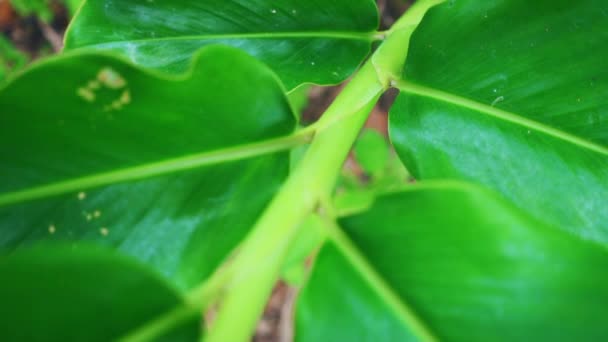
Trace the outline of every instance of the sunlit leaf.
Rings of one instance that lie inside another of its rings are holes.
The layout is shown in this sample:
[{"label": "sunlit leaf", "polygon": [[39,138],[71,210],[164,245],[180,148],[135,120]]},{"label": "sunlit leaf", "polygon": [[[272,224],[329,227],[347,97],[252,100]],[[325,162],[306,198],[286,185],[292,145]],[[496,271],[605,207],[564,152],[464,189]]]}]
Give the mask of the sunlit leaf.
[{"label": "sunlit leaf", "polygon": [[480,183],[495,190],[538,219],[591,240],[608,243],[608,211],[605,206],[608,195],[608,81],[608,3],[600,0],[570,1],[462,1],[448,1],[431,11],[414,34],[400,88],[402,92],[390,114],[390,133],[397,150],[409,170],[419,179],[454,178]]}]

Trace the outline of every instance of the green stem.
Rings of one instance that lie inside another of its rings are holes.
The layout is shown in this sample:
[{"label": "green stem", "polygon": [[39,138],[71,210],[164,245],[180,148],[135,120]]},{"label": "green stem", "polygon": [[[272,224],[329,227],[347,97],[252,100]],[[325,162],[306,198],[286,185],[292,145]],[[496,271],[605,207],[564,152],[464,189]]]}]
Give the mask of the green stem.
[{"label": "green stem", "polygon": [[[260,218],[250,234],[244,241],[241,249],[230,267],[237,272],[229,284],[222,302],[215,322],[207,338],[207,342],[222,341],[244,341],[248,340],[276,280],[287,251],[301,221],[310,213],[316,209],[321,198],[328,197],[339,174],[342,165],[367,116],[377,99],[387,86],[378,81],[376,71],[371,63],[366,63],[325,114],[326,119],[320,121],[320,128],[302,161]],[[350,113],[338,122],[332,122],[331,117]],[[321,125],[328,120],[329,125]]]},{"label": "green stem", "polygon": [[[207,282],[189,293],[186,304],[152,321],[126,336],[121,340],[132,341],[141,341],[154,339],[205,309],[210,302],[224,295],[215,323],[207,336],[207,342],[238,341],[248,340],[277,278],[289,247],[297,234],[301,222],[314,210],[323,210],[323,203],[327,203],[341,169],[342,165],[369,113],[379,97],[400,74],[407,52],[407,48],[413,27],[419,23],[426,10],[442,0],[420,0],[395,25],[396,30],[391,30],[388,37],[370,59],[362,67],[328,109],[318,123],[314,125],[315,137],[306,154],[287,181],[266,209],[242,244],[233,261],[217,271]],[[278,138],[276,145],[256,147],[248,151],[254,154],[272,151],[300,141],[296,139],[287,138],[285,142]],[[193,164],[179,160],[172,161],[169,167],[192,167],[201,165],[201,156],[196,156]],[[420,328],[419,335],[432,340],[432,336]],[[202,165],[217,160],[204,155]],[[237,158],[244,157],[239,151],[231,156]],[[310,129],[300,133],[306,137]],[[415,329],[422,326],[414,322]]]},{"label": "green stem", "polygon": [[416,3],[411,13],[403,16],[395,25],[398,30],[391,33],[374,54],[361,68],[328,109],[318,123],[316,135],[307,152],[292,174],[266,209],[242,244],[241,248],[230,267],[235,273],[227,285],[215,322],[206,338],[207,342],[248,341],[275,283],[287,251],[302,221],[312,212],[318,209],[320,203],[329,198],[344,162],[357,136],[374,104],[395,77],[399,76],[408,51],[409,39],[415,26],[419,23],[426,10],[442,0],[423,0]]}]

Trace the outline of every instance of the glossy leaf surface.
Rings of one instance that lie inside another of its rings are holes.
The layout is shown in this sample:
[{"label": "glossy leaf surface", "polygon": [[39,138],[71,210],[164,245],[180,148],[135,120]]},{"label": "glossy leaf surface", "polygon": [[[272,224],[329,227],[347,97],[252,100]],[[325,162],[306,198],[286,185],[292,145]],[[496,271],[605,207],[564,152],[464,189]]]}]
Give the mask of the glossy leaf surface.
[{"label": "glossy leaf surface", "polygon": [[391,113],[390,130],[392,141],[409,170],[419,179],[454,178],[476,182],[494,189],[539,219],[591,240],[608,242],[608,211],[605,206],[608,193],[608,66],[608,4],[604,1],[486,1],[482,2],[461,0],[447,2],[430,11],[413,36],[399,97]]},{"label": "glossy leaf surface", "polygon": [[43,239],[76,241],[89,240],[113,246],[155,267],[181,287],[189,287],[201,281],[225,256],[247,231],[288,172],[288,153],[271,153],[294,144],[294,138],[276,138],[292,132],[295,121],[281,87],[270,70],[244,53],[232,48],[215,46],[204,50],[188,74],[170,79],[146,73],[114,57],[88,54],[76,54],[54,59],[39,65],[10,84],[0,93],[0,158],[3,162],[0,169],[0,246],[12,248]]},{"label": "glossy leaf surface", "polygon": [[[116,340],[149,321],[183,304],[178,294],[159,277],[133,261],[106,250],[82,246],[76,248],[66,245],[54,246],[41,246],[0,257],[0,273],[2,277],[0,284],[0,310],[2,339],[8,341],[101,341]],[[163,337],[163,341],[191,341],[196,339],[200,329],[200,315],[193,315]]]},{"label": "glossy leaf surface", "polygon": [[368,53],[378,25],[377,12],[374,2],[369,0],[355,0],[321,1],[299,0],[292,1],[248,0],[225,1],[221,0],[203,1],[193,0],[177,1],[169,0],[143,1],[108,0],[92,0],[85,3],[69,29],[65,45],[69,49],[84,47],[121,52],[137,64],[168,71],[179,71],[184,69],[194,52],[203,46],[216,43],[227,44],[244,50],[272,67],[280,76],[286,87],[290,89],[304,82],[311,82],[323,84],[337,83],[349,76]]},{"label": "glossy leaf surface", "polygon": [[382,196],[367,212],[340,220],[344,233],[337,228],[330,243],[321,251],[308,284],[299,300],[296,333],[298,341],[330,340],[334,341],[423,340],[431,338],[448,341],[602,340],[608,337],[604,318],[608,312],[605,304],[608,300],[608,253],[603,247],[542,224],[490,193],[461,183],[438,182],[411,186],[409,190]]}]

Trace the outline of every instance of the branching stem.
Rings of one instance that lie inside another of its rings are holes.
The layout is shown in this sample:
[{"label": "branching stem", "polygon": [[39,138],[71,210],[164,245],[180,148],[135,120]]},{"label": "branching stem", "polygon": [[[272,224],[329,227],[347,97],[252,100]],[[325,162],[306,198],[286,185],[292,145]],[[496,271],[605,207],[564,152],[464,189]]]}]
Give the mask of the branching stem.
[{"label": "branching stem", "polygon": [[410,36],[426,11],[444,0],[420,0],[386,32],[386,38],[367,62],[363,65],[314,127],[315,131],[313,140],[305,155],[239,247],[232,261],[217,271],[205,284],[191,292],[187,299],[190,305],[183,311],[176,310],[171,318],[169,314],[154,321],[158,327],[142,327],[140,335],[133,335],[131,341],[158,336],[195,309],[202,310],[221,293],[221,299],[215,321],[206,337],[206,342],[245,341],[249,339],[279,274],[282,264],[303,220],[331,196],[344,161],[377,100],[395,78],[400,78],[402,67],[407,55]]},{"label": "branching stem", "polygon": [[369,113],[380,96],[389,86],[394,77],[400,76],[402,66],[407,56],[409,41],[413,29],[420,21],[427,10],[443,0],[424,0],[419,2],[395,23],[395,30],[391,32],[370,59],[365,63],[324,114],[318,125],[318,130],[305,156],[262,215],[242,244],[239,252],[230,266],[235,272],[231,280],[227,283],[228,289],[222,301],[215,322],[206,338],[207,342],[238,341],[248,341],[275,283],[287,251],[301,223],[322,201],[330,196],[343,164]]}]

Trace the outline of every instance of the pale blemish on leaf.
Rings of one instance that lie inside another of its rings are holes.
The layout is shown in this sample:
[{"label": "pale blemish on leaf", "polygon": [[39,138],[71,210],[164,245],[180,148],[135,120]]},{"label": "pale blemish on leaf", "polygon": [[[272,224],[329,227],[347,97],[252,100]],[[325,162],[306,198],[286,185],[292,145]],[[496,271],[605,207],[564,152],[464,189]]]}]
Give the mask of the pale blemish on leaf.
[{"label": "pale blemish on leaf", "polygon": [[54,234],[56,232],[56,228],[55,225],[51,224],[50,226],[49,224],[48,231],[50,234]]},{"label": "pale blemish on leaf", "polygon": [[498,103],[504,101],[504,96],[500,96],[498,97],[492,102],[491,106],[494,106]]},{"label": "pale blemish on leaf", "polygon": [[116,71],[109,67],[103,67],[99,72],[97,76],[97,80],[107,87],[111,89],[119,89],[125,87],[127,83],[125,79]]},{"label": "pale blemish on leaf", "polygon": [[98,81],[94,80],[88,82],[87,87],[90,90],[96,90],[100,88],[101,86],[101,85]]},{"label": "pale blemish on leaf", "polygon": [[103,228],[100,228],[100,234],[103,236],[107,236],[109,233],[109,229],[105,227],[101,227]]},{"label": "pale blemish on leaf", "polygon": [[84,215],[86,220],[89,221],[90,221],[94,218],[93,217],[90,213],[84,212],[83,211],[83,215]]},{"label": "pale blemish on leaf", "polygon": [[125,89],[122,93],[120,97],[112,102],[111,104],[104,107],[104,111],[120,110],[121,109],[126,105],[130,103],[131,102],[131,98],[129,89]]},{"label": "pale blemish on leaf", "polygon": [[88,88],[86,87],[84,88],[78,88],[77,91],[77,95],[83,99],[88,102],[94,102],[95,100],[95,93]]},{"label": "pale blemish on leaf", "polygon": [[86,192],[82,192],[84,191],[80,192],[77,194],[77,198],[82,201],[82,200],[86,199]]},{"label": "pale blemish on leaf", "polygon": [[94,102],[97,96],[97,92],[104,87],[113,90],[118,90],[123,89],[119,97],[114,100],[110,103],[103,106],[103,111],[110,111],[123,109],[121,108],[132,101],[129,88],[124,89],[127,85],[127,81],[116,71],[110,67],[103,67],[98,73],[95,79],[88,81],[85,86],[78,88],[77,92],[78,96],[89,102]]},{"label": "pale blemish on leaf", "polygon": [[87,221],[92,221],[92,220],[100,218],[102,214],[100,210],[96,210],[91,213],[86,211],[83,211],[83,215]]},{"label": "pale blemish on leaf", "polygon": [[124,104],[127,104],[131,102],[131,97],[129,89],[127,89],[123,91],[119,100]]}]

